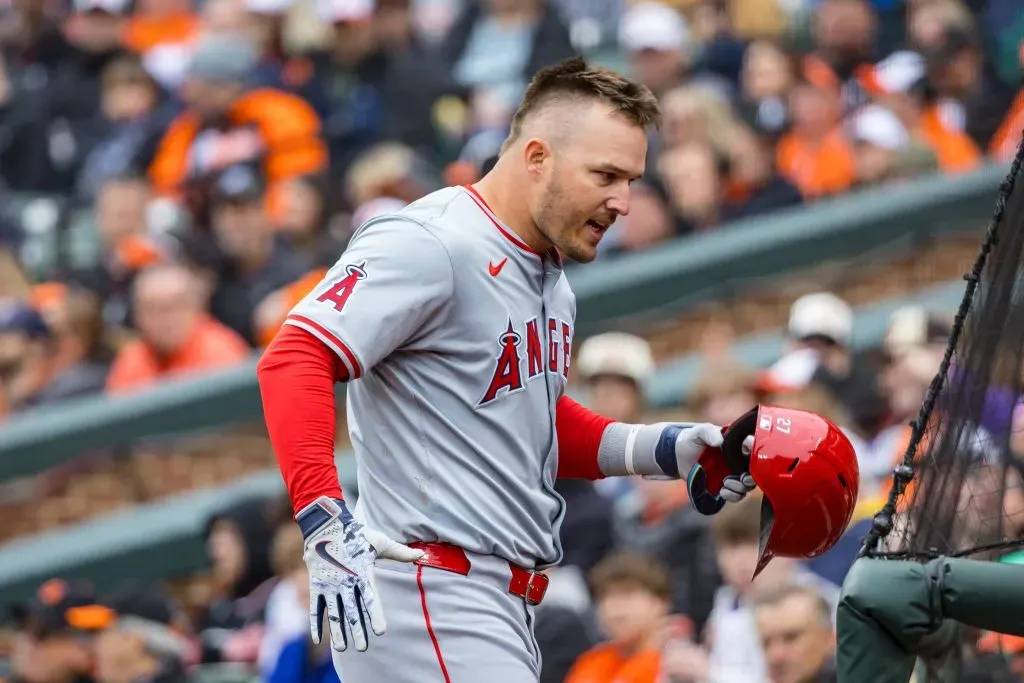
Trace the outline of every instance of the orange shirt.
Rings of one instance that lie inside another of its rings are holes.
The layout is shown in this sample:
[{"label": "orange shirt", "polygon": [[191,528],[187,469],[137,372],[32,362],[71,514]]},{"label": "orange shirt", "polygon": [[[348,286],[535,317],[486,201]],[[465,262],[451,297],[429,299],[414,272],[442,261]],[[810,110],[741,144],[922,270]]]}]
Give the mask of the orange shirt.
[{"label": "orange shirt", "polygon": [[279,216],[285,208],[286,180],[305,174],[320,172],[327,167],[328,159],[327,147],[321,138],[321,124],[318,114],[305,100],[286,92],[269,88],[260,88],[247,93],[234,102],[226,115],[231,129],[215,137],[222,142],[214,142],[204,151],[205,167],[190,168],[199,155],[194,154],[193,146],[204,129],[203,122],[195,113],[186,111],[175,119],[164,134],[149,170],[149,175],[158,193],[173,196],[182,189],[182,185],[192,173],[204,174],[218,171],[232,164],[263,156],[263,170],[268,182],[267,206],[272,215]]},{"label": "orange shirt", "polygon": [[852,146],[838,129],[826,135],[822,140],[814,142],[793,133],[786,134],[779,142],[777,148],[777,166],[781,175],[794,184],[805,198],[813,198],[842,192],[850,188],[856,180],[856,162]]},{"label": "orange shirt", "polygon": [[327,269],[315,269],[296,281],[275,292],[263,301],[274,306],[274,315],[258,322],[257,341],[262,348],[268,346],[284,323],[288,313],[327,275]]},{"label": "orange shirt", "polygon": [[989,143],[989,153],[999,161],[1009,161],[1014,157],[1021,140],[1022,132],[1024,132],[1024,90],[1021,90],[1013,102],[1007,115],[1000,127]]},{"label": "orange shirt", "polygon": [[160,359],[150,346],[140,339],[128,344],[117,354],[107,380],[107,393],[122,393],[147,386],[164,379],[193,373],[208,369],[223,368],[243,361],[252,353],[245,341],[237,333],[209,317],[204,317],[197,323],[183,346],[169,358]]},{"label": "orange shirt", "polygon": [[578,658],[563,683],[657,683],[661,667],[661,657],[659,652],[650,650],[643,651],[631,656],[624,656],[614,644],[606,643],[590,649]]},{"label": "orange shirt", "polygon": [[973,140],[964,132],[951,128],[943,123],[938,106],[931,106],[922,116],[919,126],[918,133],[935,152],[941,170],[948,173],[958,173],[970,171],[980,166],[983,160],[981,151]]}]

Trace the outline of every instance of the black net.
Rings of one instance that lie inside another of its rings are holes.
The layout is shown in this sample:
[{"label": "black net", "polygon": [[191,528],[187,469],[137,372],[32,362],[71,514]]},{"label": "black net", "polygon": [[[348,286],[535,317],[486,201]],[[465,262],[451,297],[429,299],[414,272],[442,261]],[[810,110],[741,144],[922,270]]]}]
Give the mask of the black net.
[{"label": "black net", "polygon": [[[931,363],[936,372],[917,418],[911,424],[911,436],[901,465],[895,469],[889,501],[877,514],[862,553],[877,557],[926,560],[941,555],[997,560],[1024,544],[1024,487],[1021,476],[1024,459],[1024,423],[1020,400],[1024,386],[1021,361],[1024,356],[1024,181],[1022,144],[1000,189],[993,216],[972,271],[966,275],[966,288],[945,353],[921,356],[920,363]],[[927,679],[932,681],[961,679],[958,652],[948,652],[945,661],[929,661]]]}]

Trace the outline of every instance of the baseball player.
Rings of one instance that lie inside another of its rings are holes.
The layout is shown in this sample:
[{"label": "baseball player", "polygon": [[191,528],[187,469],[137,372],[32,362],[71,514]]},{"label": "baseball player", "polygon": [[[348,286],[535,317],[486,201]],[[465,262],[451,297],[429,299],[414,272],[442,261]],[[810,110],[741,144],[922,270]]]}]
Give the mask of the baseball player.
[{"label": "baseball player", "polygon": [[[684,479],[700,458],[719,458],[723,428],[708,424],[623,424],[596,415],[564,396],[573,339],[576,302],[563,270],[563,258],[591,262],[607,228],[630,210],[630,184],[644,173],[648,126],[658,124],[659,108],[650,90],[613,72],[573,59],[539,72],[528,87],[496,166],[475,186],[443,188],[391,215],[374,218],[359,228],[338,263],[295,309],[262,358],[258,370],[267,426],[305,541],[305,558],[311,579],[311,636],[319,643],[326,623],[344,683],[536,683],[542,660],[533,636],[533,607],[543,599],[548,579],[539,571],[560,561],[559,527],[565,504],[553,487],[556,479],[635,475]],[[334,460],[334,383],[346,381],[349,428],[358,463],[358,502],[350,511],[340,490]],[[755,485],[751,476],[726,472],[699,499],[714,508],[742,499]]]}]

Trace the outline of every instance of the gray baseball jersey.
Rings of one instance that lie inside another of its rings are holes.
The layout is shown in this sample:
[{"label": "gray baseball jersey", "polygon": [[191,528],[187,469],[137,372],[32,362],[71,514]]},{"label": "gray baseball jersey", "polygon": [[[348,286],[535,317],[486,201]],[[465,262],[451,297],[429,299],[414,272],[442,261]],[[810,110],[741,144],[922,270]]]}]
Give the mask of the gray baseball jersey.
[{"label": "gray baseball jersey", "polygon": [[557,440],[554,427],[555,407],[564,390],[569,367],[576,302],[557,257],[533,252],[496,218],[472,188],[453,187],[435,192],[394,214],[371,220],[358,230],[347,249],[319,286],[294,308],[286,321],[315,335],[338,354],[353,380],[348,387],[348,421],[357,461],[359,496],[354,514],[358,519],[400,541],[450,542],[474,553],[499,556],[525,567],[554,564],[562,558],[558,533],[565,502],[553,489],[557,464]]}]

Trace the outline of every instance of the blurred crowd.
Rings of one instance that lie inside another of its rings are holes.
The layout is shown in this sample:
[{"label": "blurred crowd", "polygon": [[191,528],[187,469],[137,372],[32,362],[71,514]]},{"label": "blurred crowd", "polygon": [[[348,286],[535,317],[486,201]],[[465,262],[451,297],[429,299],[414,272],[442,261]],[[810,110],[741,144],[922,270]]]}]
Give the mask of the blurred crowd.
[{"label": "blurred crowd", "polygon": [[[237,364],[270,340],[287,312],[339,255],[354,227],[444,185],[471,183],[492,165],[525,84],[538,67],[580,53],[631,73],[658,94],[665,113],[664,127],[651,133],[648,172],[635,189],[630,216],[621,218],[605,238],[601,260],[656,247],[671,239],[877,183],[890,183],[936,170],[955,175],[1012,156],[1024,119],[1020,84],[1024,23],[1017,0],[675,0],[668,2],[561,0],[9,0],[0,4],[0,415],[93,392],[130,392],[168,377]],[[26,263],[32,234],[55,222],[59,231],[92,240],[88,258],[59,258],[43,271]],[[50,210],[3,211],[24,196],[55,198]]]},{"label": "blurred crowd", "polygon": [[[492,165],[522,90],[537,68],[577,53],[624,70],[645,82],[663,103],[665,125],[651,134],[647,175],[635,187],[631,212],[610,229],[596,264],[738,220],[936,171],[954,175],[1012,157],[1024,126],[1024,9],[1018,0],[465,0],[9,0],[0,3],[0,416],[80,396],[134,392],[171,377],[239,365],[268,343],[288,311],[317,281],[361,223],[445,185],[472,183]],[[542,683],[815,683],[835,680],[833,620],[838,589],[888,485],[949,335],[951,320],[914,306],[895,313],[881,347],[855,351],[851,304],[825,290],[799,298],[789,311],[786,352],[766,370],[756,372],[728,355],[729,333],[709,329],[703,375],[680,408],[655,412],[643,399],[656,367],[649,341],[619,332],[595,336],[579,345],[573,375],[590,408],[619,421],[674,419],[727,423],[759,401],[816,411],[840,425],[856,445],[862,475],[861,498],[851,531],[832,552],[807,564],[779,558],[751,583],[759,537],[760,501],[757,496],[710,519],[695,513],[679,483],[649,481],[559,482],[568,506],[562,533],[566,554],[538,611],[537,636],[545,661]],[[283,501],[254,500],[229,506],[206,527],[211,572],[175,586],[125,586],[114,595],[97,595],[88,584],[52,580],[21,606],[6,642],[8,683],[174,683],[187,680],[335,683],[330,649],[310,643],[301,537]],[[20,196],[54,197],[67,222],[82,221],[95,244],[95,259],[62,260],[44,273],[30,266],[26,246],[40,215],[3,211]],[[1009,409],[992,411],[991,434],[1022,433]],[[970,656],[985,661],[985,639]]]}]

